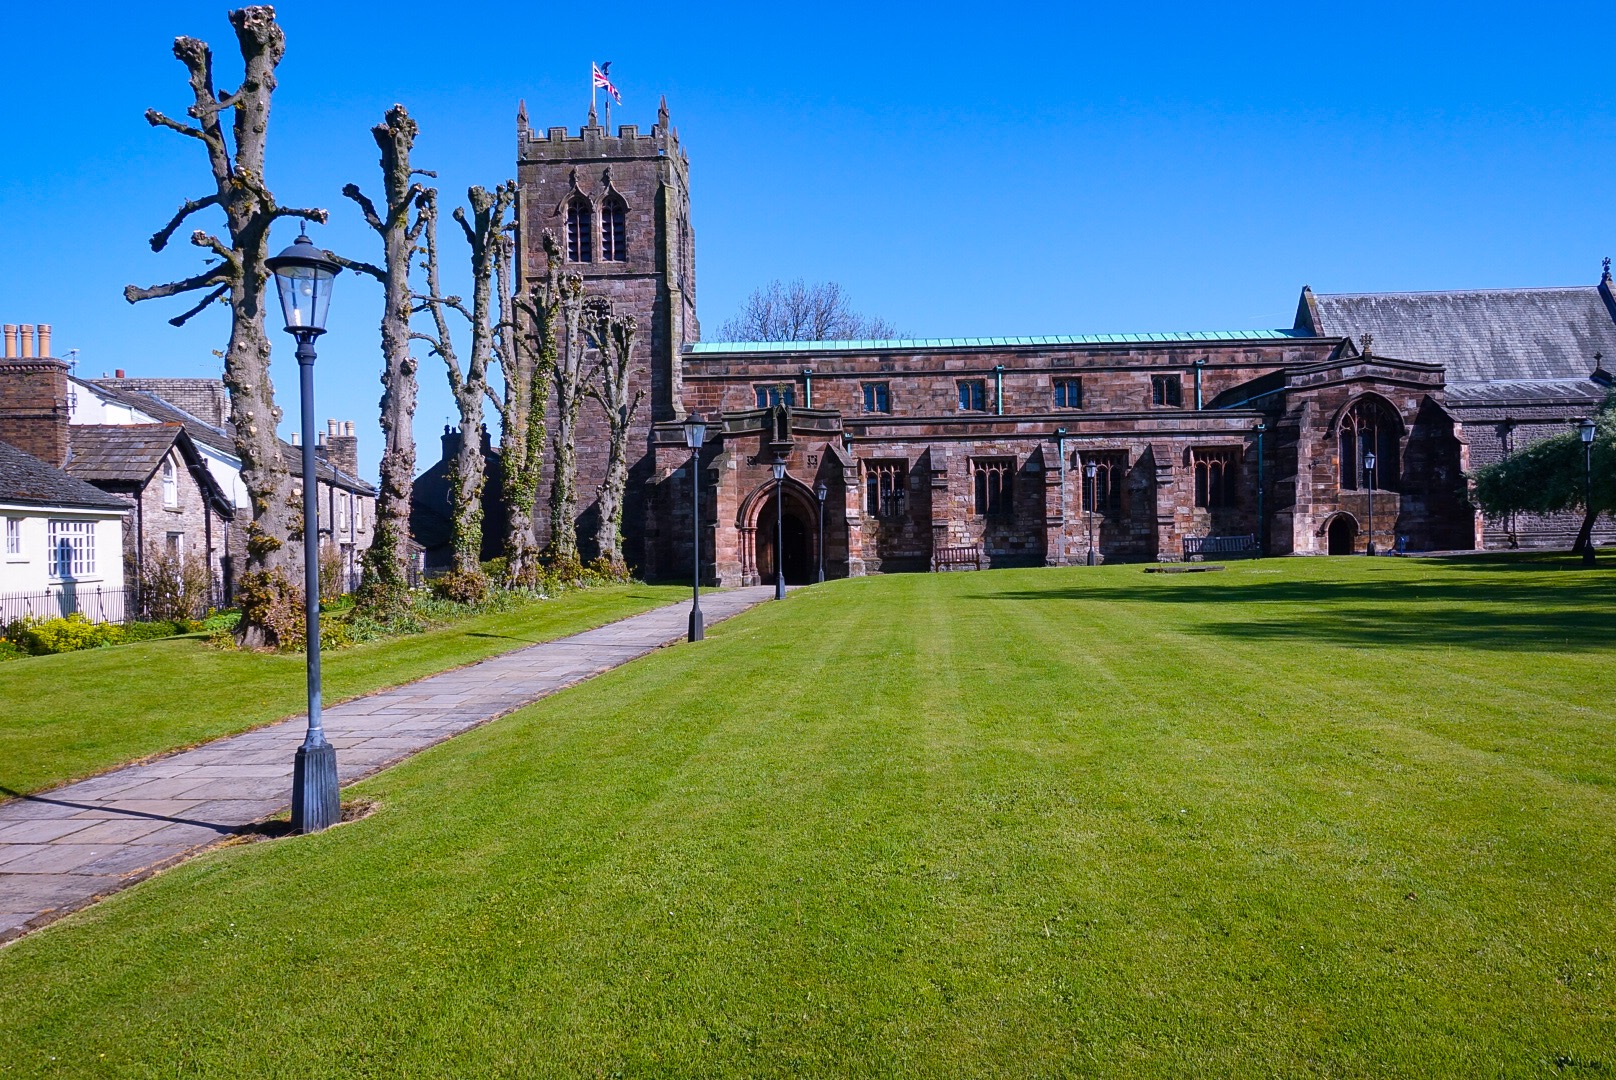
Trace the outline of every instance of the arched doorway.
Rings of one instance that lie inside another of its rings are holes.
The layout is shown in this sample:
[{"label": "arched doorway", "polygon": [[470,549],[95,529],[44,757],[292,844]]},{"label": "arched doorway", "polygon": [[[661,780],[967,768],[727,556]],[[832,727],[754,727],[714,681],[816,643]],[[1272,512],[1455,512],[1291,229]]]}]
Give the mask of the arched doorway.
[{"label": "arched doorway", "polygon": [[1338,514],[1328,523],[1328,555],[1350,555],[1354,553],[1358,529],[1355,521],[1349,514]]},{"label": "arched doorway", "polygon": [[[788,488],[779,524],[782,544],[784,574],[787,585],[811,584],[817,576],[814,547],[816,536],[816,524],[812,515],[792,491]],[[771,494],[763,503],[756,519],[755,536],[755,557],[759,583],[773,583],[776,564],[777,499]]]}]

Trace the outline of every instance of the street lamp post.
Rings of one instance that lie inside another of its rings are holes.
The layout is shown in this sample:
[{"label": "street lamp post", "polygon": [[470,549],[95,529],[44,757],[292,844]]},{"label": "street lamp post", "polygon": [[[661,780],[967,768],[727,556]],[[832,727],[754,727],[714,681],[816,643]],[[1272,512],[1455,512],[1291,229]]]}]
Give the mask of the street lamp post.
[{"label": "street lamp post", "polygon": [[693,452],[690,461],[692,501],[693,536],[692,576],[693,598],[689,617],[688,640],[692,642],[703,640],[704,636],[703,618],[699,605],[699,581],[701,546],[701,533],[699,513],[699,458],[705,435],[705,424],[699,414],[693,412],[686,419],[683,426],[687,445]]},{"label": "street lamp post", "polygon": [[825,509],[828,490],[827,484],[822,481],[816,487],[819,514],[818,523],[819,540],[818,555],[818,568],[817,581],[822,584],[825,580],[825,556],[824,543]]},{"label": "street lamp post", "polygon": [[1098,469],[1098,463],[1092,460],[1084,462],[1084,470],[1087,494],[1085,500],[1088,540],[1088,547],[1086,565],[1095,566],[1097,562],[1094,542],[1093,521],[1094,505],[1096,501],[1096,481]]},{"label": "street lamp post", "polygon": [[775,551],[776,572],[775,579],[775,600],[783,600],[785,593],[785,586],[783,574],[783,480],[786,470],[786,457],[777,455],[772,465],[773,476],[776,482],[777,528]]},{"label": "street lamp post", "polygon": [[1257,554],[1260,559],[1266,552],[1266,529],[1264,519],[1264,502],[1263,463],[1264,437],[1267,427],[1265,422],[1259,421],[1254,428],[1257,438],[1257,477],[1256,481],[1257,509]]},{"label": "street lamp post", "polygon": [[315,339],[324,332],[333,279],[341,268],[328,254],[317,247],[302,233],[289,248],[264,262],[274,275],[287,331],[297,340],[295,355],[299,366],[302,428],[302,474],[308,728],[305,739],[295,755],[290,825],[295,832],[312,834],[340,820],[340,797],[335,749],[324,736],[321,712],[319,609],[318,499],[315,468],[313,369],[316,358]]},{"label": "street lamp post", "polygon": [[[1585,450],[1585,504],[1590,515],[1593,511],[1592,480],[1592,452],[1596,431],[1596,423],[1591,419],[1584,419],[1579,424],[1579,434]],[[1596,566],[1595,550],[1592,525],[1590,525],[1589,534],[1582,555],[1582,564],[1586,569]]]},{"label": "street lamp post", "polygon": [[1366,547],[1366,555],[1371,556],[1376,555],[1374,523],[1374,501],[1376,456],[1372,450],[1364,454],[1363,459],[1364,468],[1368,475],[1368,537]]}]

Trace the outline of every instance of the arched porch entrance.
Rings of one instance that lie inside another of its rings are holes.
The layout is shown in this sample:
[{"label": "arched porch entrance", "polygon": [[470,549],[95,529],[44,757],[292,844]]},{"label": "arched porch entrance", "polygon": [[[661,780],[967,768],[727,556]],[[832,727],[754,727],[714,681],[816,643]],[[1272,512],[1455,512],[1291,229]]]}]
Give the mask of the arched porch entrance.
[{"label": "arched porch entrance", "polygon": [[1355,520],[1350,514],[1340,513],[1331,518],[1327,526],[1327,550],[1329,555],[1351,555],[1355,551],[1358,528]]},{"label": "arched porch entrance", "polygon": [[[810,584],[816,580],[818,565],[818,502],[804,485],[788,477],[783,483],[783,506],[776,500],[776,484],[772,481],[759,487],[743,506],[739,526],[743,564],[743,582],[747,584],[768,584],[775,580],[776,566],[782,564],[787,585]],[[777,554],[777,512],[782,540]]]}]

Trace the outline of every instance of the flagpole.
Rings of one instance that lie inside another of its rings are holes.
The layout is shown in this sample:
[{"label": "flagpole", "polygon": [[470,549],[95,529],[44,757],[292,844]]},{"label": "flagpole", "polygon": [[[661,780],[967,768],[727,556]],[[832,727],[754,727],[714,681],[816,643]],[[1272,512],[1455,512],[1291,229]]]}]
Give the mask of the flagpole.
[{"label": "flagpole", "polygon": [[593,61],[590,79],[591,93],[591,104],[590,115],[592,118],[595,114],[596,102],[596,84],[594,75],[596,66]]}]

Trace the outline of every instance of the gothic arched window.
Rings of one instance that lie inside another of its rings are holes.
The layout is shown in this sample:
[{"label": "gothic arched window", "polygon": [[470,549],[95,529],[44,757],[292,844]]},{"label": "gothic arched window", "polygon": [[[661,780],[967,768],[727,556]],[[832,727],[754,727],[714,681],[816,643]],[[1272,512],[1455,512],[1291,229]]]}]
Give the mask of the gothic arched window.
[{"label": "gothic arched window", "polygon": [[1339,430],[1340,484],[1342,489],[1354,490],[1370,487],[1371,472],[1365,465],[1366,453],[1374,452],[1373,487],[1379,490],[1396,490],[1400,474],[1399,451],[1400,424],[1397,417],[1387,405],[1373,398],[1365,398],[1356,403],[1341,419]]},{"label": "gothic arched window", "polygon": [[593,262],[592,242],[593,238],[593,212],[589,201],[580,194],[571,199],[567,205],[567,253],[569,262]]},{"label": "gothic arched window", "polygon": [[611,262],[626,262],[626,204],[616,193],[608,195],[601,206],[601,249],[602,261]]}]

